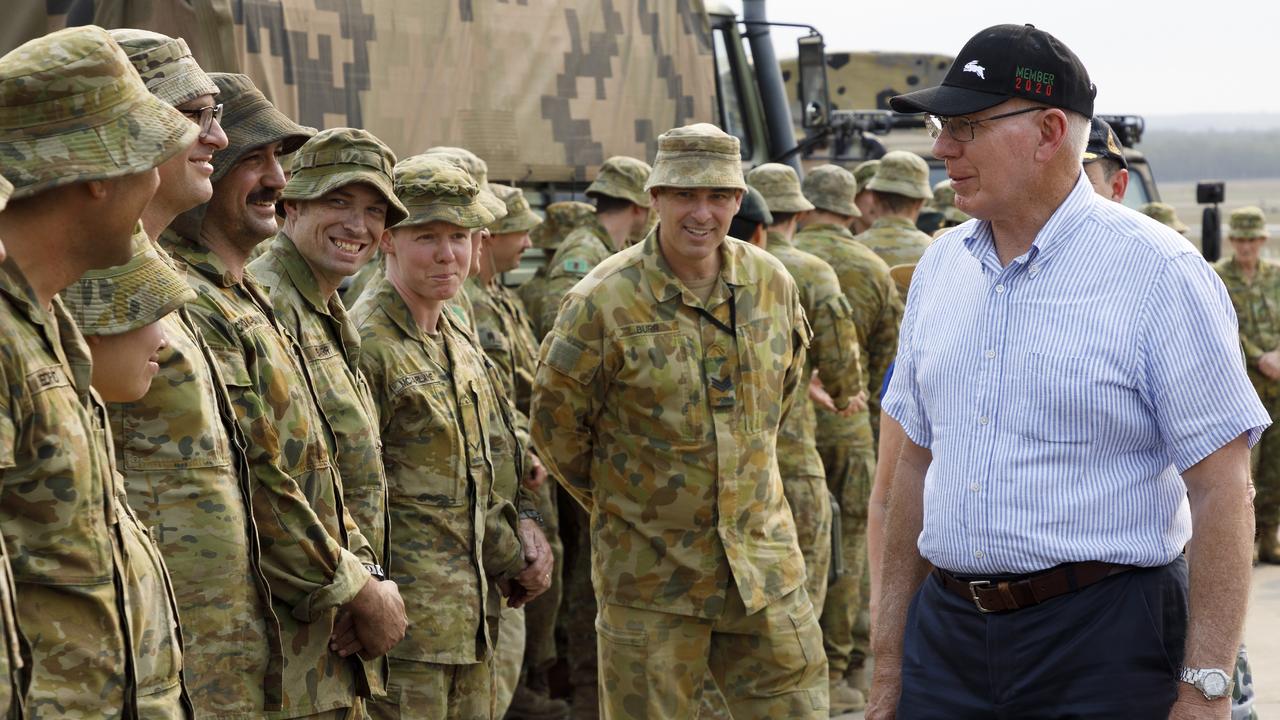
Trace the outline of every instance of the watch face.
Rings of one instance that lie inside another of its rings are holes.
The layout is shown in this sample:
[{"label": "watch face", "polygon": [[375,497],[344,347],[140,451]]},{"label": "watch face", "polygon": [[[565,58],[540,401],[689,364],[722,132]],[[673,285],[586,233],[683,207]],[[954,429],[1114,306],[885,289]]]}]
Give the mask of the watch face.
[{"label": "watch face", "polygon": [[1217,697],[1224,696],[1226,693],[1229,681],[1225,675],[1219,672],[1206,674],[1202,679],[1203,691],[1208,695]]}]

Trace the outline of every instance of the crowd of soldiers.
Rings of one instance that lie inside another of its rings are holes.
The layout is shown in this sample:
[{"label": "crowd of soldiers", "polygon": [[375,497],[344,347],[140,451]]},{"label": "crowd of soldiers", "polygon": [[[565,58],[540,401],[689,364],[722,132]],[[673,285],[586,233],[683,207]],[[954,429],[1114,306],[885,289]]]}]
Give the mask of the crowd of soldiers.
[{"label": "crowd of soldiers", "polygon": [[[437,147],[403,159],[364,129],[311,130],[283,115],[244,75],[203,72],[182,40],[144,31],[82,27],[50,33],[0,58],[0,230],[8,255],[0,269],[0,311],[9,339],[0,351],[0,528],[4,529],[0,704],[11,718],[378,718],[813,717],[863,708],[874,575],[879,399],[889,377],[912,268],[938,232],[966,222],[946,181],[931,187],[925,160],[900,150],[849,169],[765,164],[742,176],[736,140],[708,124],[663,134],[654,166],[627,156],[607,159],[581,202],[552,203],[540,217],[518,188],[489,182],[484,161],[463,148]],[[1231,216],[1236,258],[1218,266],[1240,310],[1246,358],[1262,389],[1280,375],[1273,266],[1256,258],[1266,220],[1253,208]],[[710,203],[729,229],[723,271],[693,280],[658,246],[659,217],[698,238],[708,224],[677,204]],[[1262,560],[1277,562],[1274,489],[1258,500]],[[515,291],[501,283],[530,246],[542,250],[543,266]],[[553,697],[551,669],[565,660],[569,702]],[[1094,181],[1104,195],[1115,172]],[[1172,226],[1170,209],[1148,209]]]}]

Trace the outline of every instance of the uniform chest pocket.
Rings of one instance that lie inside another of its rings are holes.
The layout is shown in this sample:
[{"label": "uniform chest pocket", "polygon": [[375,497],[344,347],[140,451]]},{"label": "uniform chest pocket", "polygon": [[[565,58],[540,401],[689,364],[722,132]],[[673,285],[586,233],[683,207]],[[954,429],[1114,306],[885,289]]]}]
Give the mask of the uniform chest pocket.
[{"label": "uniform chest pocket", "polygon": [[773,330],[766,318],[740,324],[736,330],[737,349],[739,366],[738,391],[742,406],[742,421],[747,432],[752,433],[778,427],[781,415],[784,378],[791,361],[792,346],[790,334]]},{"label": "uniform chest pocket", "polygon": [[652,324],[625,329],[618,341],[622,352],[622,365],[615,379],[622,390],[618,406],[607,409],[618,414],[620,424],[630,433],[674,444],[686,444],[701,441],[705,432],[707,399],[699,355],[692,340],[679,332],[677,322]]},{"label": "uniform chest pocket", "polygon": [[467,499],[465,491],[467,474],[466,439],[461,436],[461,423],[454,403],[452,386],[444,375],[435,371],[425,371],[397,378],[392,384],[393,413],[383,439],[383,459],[388,481],[388,493],[395,498],[428,505],[450,507],[462,505]]},{"label": "uniform chest pocket", "polygon": [[1004,399],[1014,407],[1014,431],[1029,438],[1054,443],[1086,443],[1092,441],[1100,390],[1100,379],[1096,361],[1090,358],[1059,356],[1032,352],[1026,355],[1023,377],[1015,397]]}]

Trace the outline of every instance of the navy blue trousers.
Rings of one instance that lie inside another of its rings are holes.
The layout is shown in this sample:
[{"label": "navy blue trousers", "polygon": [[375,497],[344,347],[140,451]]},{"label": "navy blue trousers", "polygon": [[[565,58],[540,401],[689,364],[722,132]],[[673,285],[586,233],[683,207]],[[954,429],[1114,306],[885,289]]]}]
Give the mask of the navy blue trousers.
[{"label": "navy blue trousers", "polygon": [[1008,613],[981,614],[974,604],[945,589],[935,574],[930,574],[912,601],[904,635],[902,693],[898,708],[899,720],[962,720],[966,719],[1049,720],[1087,719],[1165,720],[1176,696],[1185,643],[1187,618],[1187,567],[1182,557],[1167,566],[1129,571],[1039,605]]}]

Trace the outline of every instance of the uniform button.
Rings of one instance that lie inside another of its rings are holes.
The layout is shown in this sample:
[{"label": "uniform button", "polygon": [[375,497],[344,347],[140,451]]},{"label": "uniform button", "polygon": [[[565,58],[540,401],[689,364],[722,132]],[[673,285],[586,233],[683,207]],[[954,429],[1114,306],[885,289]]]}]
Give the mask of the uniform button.
[{"label": "uniform button", "polygon": [[985,353],[985,357],[989,359],[990,359],[994,358],[996,354],[994,350],[987,350]]},{"label": "uniform button", "polygon": [[974,557],[977,559],[981,559],[985,557],[984,551],[978,550],[974,552]]},{"label": "uniform button", "polygon": [[972,483],[969,487],[970,490],[974,492],[979,492],[981,488],[979,484],[977,483]]},{"label": "uniform button", "polygon": [[978,423],[982,425],[986,425],[989,423],[989,419],[986,415],[978,417]]},{"label": "uniform button", "polygon": [[995,286],[995,289],[997,293],[1002,293],[1005,291],[1005,287],[1003,284],[999,284]]}]

